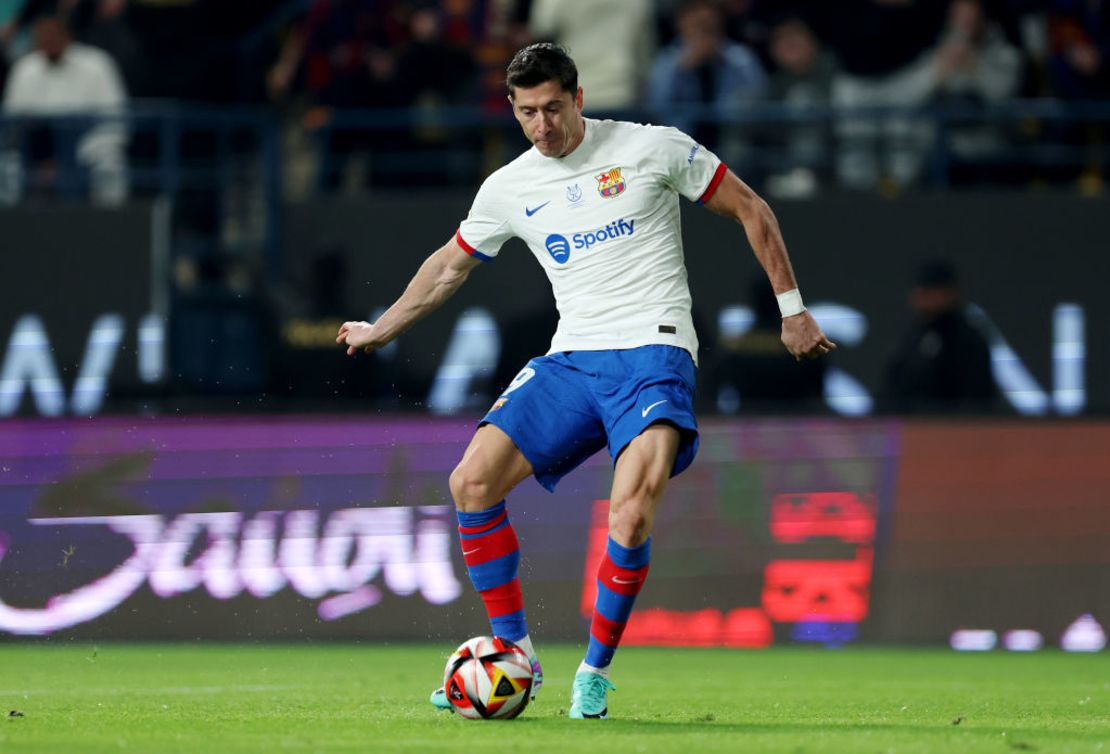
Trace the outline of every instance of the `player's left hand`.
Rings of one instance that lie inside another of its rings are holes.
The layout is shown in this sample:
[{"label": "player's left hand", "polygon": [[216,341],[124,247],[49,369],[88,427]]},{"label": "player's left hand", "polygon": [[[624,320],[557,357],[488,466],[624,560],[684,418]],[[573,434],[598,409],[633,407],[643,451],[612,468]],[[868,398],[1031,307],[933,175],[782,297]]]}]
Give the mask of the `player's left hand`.
[{"label": "player's left hand", "polygon": [[817,358],[835,349],[837,345],[827,338],[808,310],[782,319],[782,332],[781,339],[786,348],[796,360]]}]

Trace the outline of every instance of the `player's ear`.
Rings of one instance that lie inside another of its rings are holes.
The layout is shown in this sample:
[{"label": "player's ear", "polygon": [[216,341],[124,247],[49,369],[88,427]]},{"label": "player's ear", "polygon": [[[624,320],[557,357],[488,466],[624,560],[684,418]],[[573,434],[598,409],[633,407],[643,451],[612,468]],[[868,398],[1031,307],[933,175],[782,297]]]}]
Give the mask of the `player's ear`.
[{"label": "player's ear", "polygon": [[581,113],[583,109],[583,90],[581,86],[579,86],[576,93],[575,98],[575,105],[578,112]]}]

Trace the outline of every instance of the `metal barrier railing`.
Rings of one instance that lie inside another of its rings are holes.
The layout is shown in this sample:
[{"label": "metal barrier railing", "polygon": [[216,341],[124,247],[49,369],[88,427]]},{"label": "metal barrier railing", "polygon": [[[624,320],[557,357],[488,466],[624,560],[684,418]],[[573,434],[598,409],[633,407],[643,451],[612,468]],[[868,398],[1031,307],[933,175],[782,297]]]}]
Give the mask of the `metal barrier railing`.
[{"label": "metal barrier railing", "polygon": [[58,115],[0,114],[0,207],[47,201],[87,201],[110,208],[133,200],[168,199],[173,203],[205,208],[198,211],[212,216],[204,225],[213,229],[225,227],[232,215],[238,215],[236,226],[249,229],[239,234],[239,243],[264,260],[275,260],[282,202],[280,122],[265,110],[211,107],[146,101],[122,111]]},{"label": "metal barrier railing", "polygon": [[[114,205],[138,196],[211,203],[217,227],[234,218],[240,230],[233,241],[258,250],[275,271],[287,165],[308,163],[311,176],[303,182],[302,196],[353,186],[372,192],[450,186],[475,187],[485,175],[528,146],[510,113],[473,108],[426,108],[352,111],[315,109],[285,122],[273,111],[255,108],[203,106],[166,102],[140,102],[121,112],[52,116],[0,115],[0,205],[58,197]],[[674,108],[665,118],[717,143],[709,144],[750,182],[784,191],[775,179],[798,169],[811,173],[822,188],[872,188],[900,164],[905,174],[893,176],[898,186],[944,189],[966,182],[1022,184],[1076,179],[1079,174],[1102,175],[1110,166],[1104,145],[1110,132],[1110,103],[1033,100],[991,105],[947,104],[916,108],[837,109],[822,105],[750,104],[723,113],[719,108]],[[589,115],[650,122],[656,119],[644,111]],[[302,133],[300,153],[292,154],[282,140],[289,131]]]}]

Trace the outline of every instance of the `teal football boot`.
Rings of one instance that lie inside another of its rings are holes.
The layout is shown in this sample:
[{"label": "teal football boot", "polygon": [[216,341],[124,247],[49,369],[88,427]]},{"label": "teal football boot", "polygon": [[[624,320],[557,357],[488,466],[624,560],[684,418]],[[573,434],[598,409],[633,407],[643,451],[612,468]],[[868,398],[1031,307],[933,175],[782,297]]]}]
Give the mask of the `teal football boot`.
[{"label": "teal football boot", "polygon": [[571,705],[569,715],[570,719],[607,719],[608,715],[607,700],[608,691],[617,689],[610,681],[602,676],[593,672],[583,671],[576,674],[573,683]]}]

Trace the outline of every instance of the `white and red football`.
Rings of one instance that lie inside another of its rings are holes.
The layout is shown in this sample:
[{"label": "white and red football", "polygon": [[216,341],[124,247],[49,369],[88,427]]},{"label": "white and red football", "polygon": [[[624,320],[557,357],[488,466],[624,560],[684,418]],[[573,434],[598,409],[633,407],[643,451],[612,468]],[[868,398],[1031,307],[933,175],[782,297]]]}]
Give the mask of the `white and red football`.
[{"label": "white and red football", "polygon": [[466,640],[448,659],[444,674],[444,687],[448,699],[456,712],[469,719],[510,719],[519,715],[529,703],[533,677],[531,663],[525,652],[511,641],[500,637],[479,636]]}]

